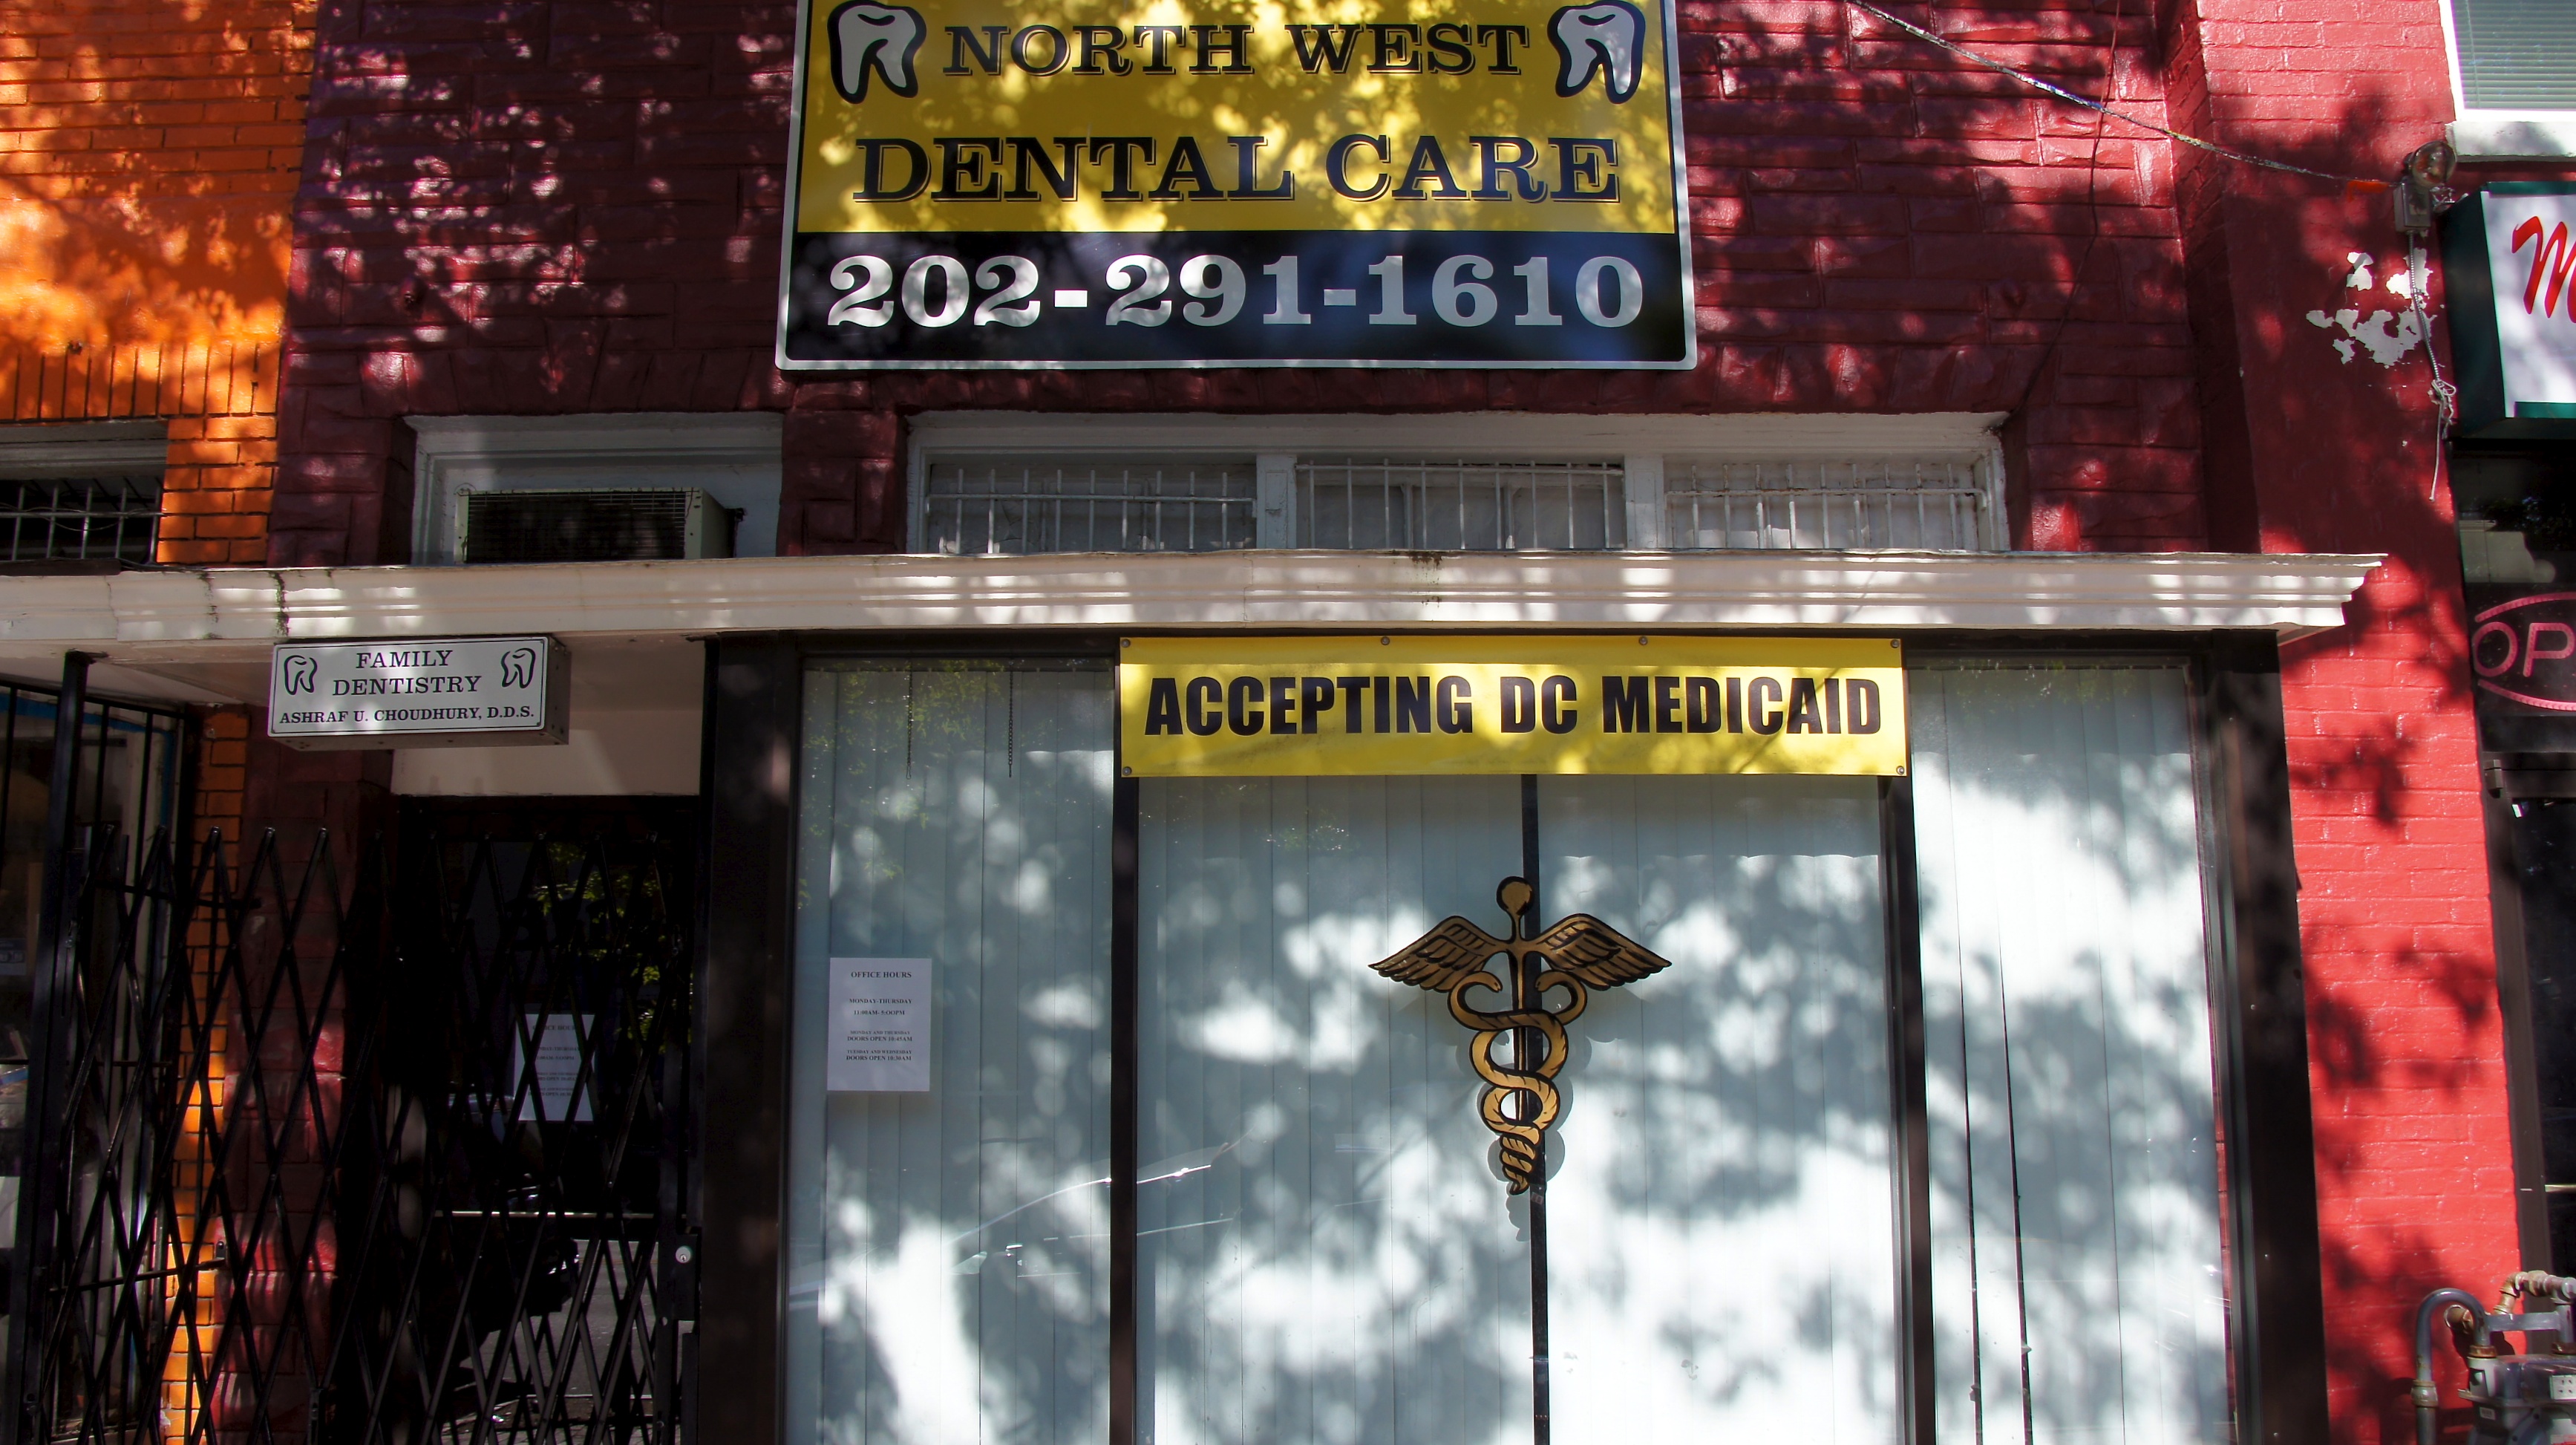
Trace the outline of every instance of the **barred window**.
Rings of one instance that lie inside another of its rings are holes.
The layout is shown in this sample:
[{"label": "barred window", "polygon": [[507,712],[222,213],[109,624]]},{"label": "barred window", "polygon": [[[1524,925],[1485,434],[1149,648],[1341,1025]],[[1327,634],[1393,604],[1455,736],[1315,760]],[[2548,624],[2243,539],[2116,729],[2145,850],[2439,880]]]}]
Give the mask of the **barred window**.
[{"label": "barred window", "polygon": [[166,427],[158,420],[0,425],[0,563],[150,565],[156,561],[163,501],[162,468],[168,447]]},{"label": "barred window", "polygon": [[[913,439],[910,546],[917,552],[965,556],[1285,549],[1491,553],[1689,550],[2005,550],[2009,545],[1998,458],[1986,419],[1640,419],[1633,428],[1614,419],[1502,415],[1446,417],[1171,417],[1142,419],[960,414],[924,419]],[[1745,435],[1741,451],[1683,439],[1731,440]]]},{"label": "barred window", "polygon": [[2561,0],[2452,0],[2461,83],[2466,103],[2472,109],[2527,110],[2576,110],[2576,8]]},{"label": "barred window", "polygon": [[922,506],[924,550],[951,555],[1006,555],[1072,552],[1206,551],[1250,548],[1257,544],[1255,465],[1250,457],[1237,460],[1061,463],[993,458],[954,458],[935,461],[927,468]]},{"label": "barred window", "polygon": [[1612,549],[1627,546],[1623,466],[1616,463],[1549,462],[1545,463],[1377,461],[1302,461],[1296,469],[1296,544],[1310,549],[1487,551]]},{"label": "barred window", "polygon": [[142,565],[155,561],[161,506],[161,482],[157,476],[20,479],[0,479],[0,543],[5,543],[5,561],[114,561]]},{"label": "barred window", "polygon": [[1666,545],[1686,549],[1829,549],[2002,550],[2002,524],[1987,465],[1967,460],[1739,461],[1679,459],[1666,470]]}]

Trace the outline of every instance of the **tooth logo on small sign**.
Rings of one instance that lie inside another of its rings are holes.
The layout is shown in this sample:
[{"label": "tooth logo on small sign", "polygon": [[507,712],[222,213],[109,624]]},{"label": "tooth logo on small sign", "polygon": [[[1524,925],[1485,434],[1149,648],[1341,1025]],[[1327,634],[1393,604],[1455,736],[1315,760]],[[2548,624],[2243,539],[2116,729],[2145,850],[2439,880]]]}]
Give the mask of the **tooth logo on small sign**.
[{"label": "tooth logo on small sign", "polygon": [[1314,0],[1074,0],[1046,13],[989,0],[804,0],[777,361],[786,370],[1222,366],[1572,367],[1685,369],[1696,363],[1671,0],[1554,5],[1504,0],[1435,20],[1417,11],[1367,12]]}]

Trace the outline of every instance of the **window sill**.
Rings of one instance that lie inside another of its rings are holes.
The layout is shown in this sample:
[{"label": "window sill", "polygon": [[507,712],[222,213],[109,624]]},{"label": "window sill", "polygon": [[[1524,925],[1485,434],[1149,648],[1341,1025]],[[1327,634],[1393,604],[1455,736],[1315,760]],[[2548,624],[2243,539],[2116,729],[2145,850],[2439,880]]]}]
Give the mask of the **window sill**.
[{"label": "window sill", "polygon": [[2467,110],[2450,126],[2451,142],[2464,161],[2576,158],[2576,111],[2527,111]]}]

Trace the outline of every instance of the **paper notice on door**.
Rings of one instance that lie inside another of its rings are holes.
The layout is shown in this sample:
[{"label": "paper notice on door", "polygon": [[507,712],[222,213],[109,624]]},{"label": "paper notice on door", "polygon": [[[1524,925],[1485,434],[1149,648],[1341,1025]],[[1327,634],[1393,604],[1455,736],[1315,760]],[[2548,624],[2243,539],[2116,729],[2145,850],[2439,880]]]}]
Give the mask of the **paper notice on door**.
[{"label": "paper notice on door", "polygon": [[921,1092],[930,1090],[930,959],[836,958],[830,960],[829,1014],[825,1089],[831,1092]]},{"label": "paper notice on door", "polygon": [[[583,1074],[583,1041],[588,1038],[594,1055],[607,1052],[597,1034],[598,1020],[569,1014],[526,1015],[526,1033],[513,1038],[513,1079],[524,1087],[518,1113],[520,1121],[589,1123],[593,1120],[591,1089]],[[524,1039],[530,1035],[536,1038],[534,1070],[524,1068]]]}]

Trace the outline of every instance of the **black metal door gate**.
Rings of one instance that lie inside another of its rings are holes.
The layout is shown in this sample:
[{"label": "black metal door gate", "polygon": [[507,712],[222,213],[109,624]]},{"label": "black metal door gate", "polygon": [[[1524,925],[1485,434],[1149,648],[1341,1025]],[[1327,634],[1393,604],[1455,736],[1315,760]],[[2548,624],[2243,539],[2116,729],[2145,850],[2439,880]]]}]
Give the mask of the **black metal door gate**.
[{"label": "black metal door gate", "polygon": [[163,838],[137,849],[97,834],[72,855],[62,943],[42,989],[29,1102],[27,1320],[9,1322],[19,1441],[144,1442],[676,1441],[683,1439],[695,1292],[690,1074],[693,809],[632,804],[526,811],[407,806],[399,836],[360,848],[353,871],[286,863],[273,837],[244,848]]}]

